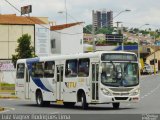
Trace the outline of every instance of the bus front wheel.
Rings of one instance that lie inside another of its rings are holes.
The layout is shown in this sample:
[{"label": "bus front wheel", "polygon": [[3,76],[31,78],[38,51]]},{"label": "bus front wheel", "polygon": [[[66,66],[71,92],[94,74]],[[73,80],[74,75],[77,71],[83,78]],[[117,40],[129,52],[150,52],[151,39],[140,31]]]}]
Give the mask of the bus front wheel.
[{"label": "bus front wheel", "polygon": [[86,100],[86,97],[84,93],[82,93],[81,97],[82,109],[87,109],[88,108],[88,104]]},{"label": "bus front wheel", "polygon": [[114,109],[119,109],[120,103],[112,103]]},{"label": "bus front wheel", "polygon": [[42,94],[39,90],[36,94],[36,102],[38,106],[43,106],[44,104]]}]

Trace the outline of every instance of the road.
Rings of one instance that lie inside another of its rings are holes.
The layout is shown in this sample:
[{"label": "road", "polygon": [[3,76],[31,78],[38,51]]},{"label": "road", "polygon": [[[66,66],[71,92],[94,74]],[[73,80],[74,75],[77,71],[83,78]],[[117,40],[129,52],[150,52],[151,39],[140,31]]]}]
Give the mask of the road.
[{"label": "road", "polygon": [[57,105],[53,104],[52,103],[50,107],[40,107],[36,106],[35,102],[26,101],[18,100],[12,100],[14,99],[6,100],[0,100],[0,106],[7,108],[7,110],[0,113],[33,113],[38,113],[57,114],[148,114],[153,113],[160,114],[160,101],[159,103],[160,97],[160,75],[149,75],[145,76],[142,76],[140,80],[141,88],[141,99],[139,103],[128,103],[122,104],[120,105],[120,109],[116,110],[114,110],[110,104],[94,105],[90,105],[88,110],[82,110],[79,104],[76,104],[76,106],[71,108],[67,108],[61,105]]}]

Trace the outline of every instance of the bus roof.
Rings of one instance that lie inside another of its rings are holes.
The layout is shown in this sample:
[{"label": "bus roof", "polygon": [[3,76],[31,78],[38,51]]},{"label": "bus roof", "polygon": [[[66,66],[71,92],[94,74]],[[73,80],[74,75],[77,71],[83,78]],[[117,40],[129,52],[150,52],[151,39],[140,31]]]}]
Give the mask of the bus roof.
[{"label": "bus roof", "polygon": [[16,62],[19,63],[23,63],[27,61],[25,60],[33,60],[40,59],[41,61],[46,60],[51,60],[66,59],[70,59],[81,58],[85,58],[89,57],[90,58],[99,57],[102,55],[100,54],[107,53],[120,53],[129,54],[133,54],[137,55],[135,53],[131,52],[117,51],[99,51],[95,52],[83,53],[75,54],[71,54],[65,55],[57,54],[49,56],[43,57],[36,57],[34,58],[20,59]]}]

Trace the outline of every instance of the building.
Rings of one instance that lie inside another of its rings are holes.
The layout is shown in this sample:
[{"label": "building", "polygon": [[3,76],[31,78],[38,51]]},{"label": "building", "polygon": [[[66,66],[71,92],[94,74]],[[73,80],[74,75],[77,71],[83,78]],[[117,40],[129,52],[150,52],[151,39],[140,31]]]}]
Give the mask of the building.
[{"label": "building", "polygon": [[72,23],[60,25],[51,26],[50,28],[51,32],[50,35],[51,33],[51,54],[70,54],[79,53],[83,53],[83,27],[82,22],[75,22],[77,23]]},{"label": "building", "polygon": [[113,27],[113,11],[108,11],[107,14],[107,27]]},{"label": "building", "polygon": [[95,31],[96,30],[98,29],[101,28],[101,11],[94,11],[93,9],[92,14],[92,23]]},{"label": "building", "polygon": [[95,31],[96,30],[103,27],[113,27],[113,11],[108,11],[104,10],[100,11],[94,11],[93,9],[92,14],[92,23],[94,27]]},{"label": "building", "polygon": [[158,50],[152,53],[146,57],[146,63],[152,66],[153,70],[154,68],[154,61],[152,64],[152,60],[153,62],[155,57],[155,68],[156,70],[160,70],[160,50]]},{"label": "building", "polygon": [[107,14],[105,9],[104,11],[103,9],[101,18],[102,26],[103,27],[107,27],[108,23],[107,22]]},{"label": "building", "polygon": [[15,83],[15,69],[12,63],[12,55],[16,53],[15,50],[17,47],[17,41],[23,34],[27,34],[31,36],[31,44],[35,49],[35,54],[38,56],[44,56],[49,55],[49,47],[50,31],[48,25],[44,22],[46,18],[43,18],[43,21],[40,19],[36,17],[28,17],[16,16],[16,14],[11,14],[9,15],[0,15],[0,58],[0,82]]},{"label": "building", "polygon": [[35,17],[27,17],[17,16],[14,14],[12,15],[0,15],[0,37],[1,35],[0,42],[0,59],[4,59],[6,60],[11,59],[13,54],[15,54],[15,50],[17,47],[17,42],[18,38],[19,38],[24,34],[29,34],[31,37],[31,43],[35,48],[35,44],[38,44],[39,43],[35,40],[39,38],[38,37],[39,33],[34,31],[38,30],[39,32],[39,28],[40,24],[45,24],[44,22],[39,19]]}]

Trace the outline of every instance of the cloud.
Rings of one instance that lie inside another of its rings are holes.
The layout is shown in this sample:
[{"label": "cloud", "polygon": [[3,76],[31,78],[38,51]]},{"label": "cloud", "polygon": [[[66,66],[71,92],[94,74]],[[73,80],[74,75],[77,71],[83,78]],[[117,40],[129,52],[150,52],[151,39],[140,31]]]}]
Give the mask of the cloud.
[{"label": "cloud", "polygon": [[[118,14],[121,11],[125,9],[129,9],[132,11],[127,13],[123,13],[114,19],[114,21],[121,21],[127,26],[131,26],[136,27],[141,25],[145,23],[155,24],[158,25],[160,20],[160,5],[160,1],[158,0],[113,0],[84,0],[66,0],[67,10],[68,14],[73,17],[68,17],[68,22],[74,22],[73,18],[77,20],[78,21],[83,21],[87,24],[91,24],[92,22],[92,10],[98,10],[102,9],[111,10],[114,12],[114,15]],[[50,18],[52,20],[56,20],[58,24],[59,23],[65,22],[65,15],[62,15],[58,14],[58,11],[64,11],[65,9],[65,0],[13,0],[14,1],[9,0],[9,2],[10,2],[20,9],[21,6],[25,5],[29,2],[29,4],[32,4],[33,8],[33,13],[30,15],[35,16],[46,16]],[[15,10],[3,0],[1,0],[0,4],[1,8],[1,13],[9,13],[7,14],[14,13],[19,13]]]}]

